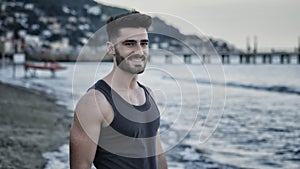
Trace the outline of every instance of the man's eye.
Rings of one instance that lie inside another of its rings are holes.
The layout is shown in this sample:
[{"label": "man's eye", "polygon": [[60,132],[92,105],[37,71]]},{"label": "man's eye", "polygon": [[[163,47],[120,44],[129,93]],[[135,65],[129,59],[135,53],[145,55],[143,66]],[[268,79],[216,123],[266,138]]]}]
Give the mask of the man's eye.
[{"label": "man's eye", "polygon": [[141,46],[147,46],[148,44],[148,42],[141,42]]},{"label": "man's eye", "polygon": [[127,46],[131,47],[136,45],[136,43],[132,42],[127,42],[123,44],[126,46]]}]

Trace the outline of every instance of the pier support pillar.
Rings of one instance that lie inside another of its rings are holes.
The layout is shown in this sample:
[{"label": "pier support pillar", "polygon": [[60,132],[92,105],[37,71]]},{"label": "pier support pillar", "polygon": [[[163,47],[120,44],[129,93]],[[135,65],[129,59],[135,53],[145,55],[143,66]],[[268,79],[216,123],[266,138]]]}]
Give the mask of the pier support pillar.
[{"label": "pier support pillar", "polygon": [[273,61],[271,60],[273,59],[272,56],[273,55],[268,55],[269,60],[269,64],[272,64]]},{"label": "pier support pillar", "polygon": [[170,64],[172,63],[172,59],[171,55],[165,55],[165,63]]},{"label": "pier support pillar", "polygon": [[221,56],[222,62],[223,65],[225,62],[225,55],[222,54]]},{"label": "pier support pillar", "polygon": [[250,59],[251,55],[249,54],[247,54],[246,57],[246,64],[249,64],[250,63]]},{"label": "pier support pillar", "polygon": [[298,54],[298,59],[297,63],[300,64],[300,54]]},{"label": "pier support pillar", "polygon": [[280,64],[284,64],[284,57],[286,57],[282,54],[281,56],[280,54]]},{"label": "pier support pillar", "polygon": [[239,59],[241,65],[243,62],[243,55],[241,55],[243,54],[239,55],[240,61]]},{"label": "pier support pillar", "polygon": [[286,57],[287,57],[287,63],[290,64],[291,62],[291,55],[288,54]]},{"label": "pier support pillar", "polygon": [[202,61],[201,62],[202,64],[207,63],[206,59],[206,55],[204,53],[202,56]]},{"label": "pier support pillar", "polygon": [[262,59],[263,64],[266,64],[266,55],[264,55],[263,54]]},{"label": "pier support pillar", "polygon": [[184,63],[189,64],[193,63],[192,62],[191,55],[189,54],[185,54],[184,57]]},{"label": "pier support pillar", "polygon": [[229,64],[230,62],[230,60],[229,55],[223,54],[221,55],[222,59],[222,63],[225,64]]}]

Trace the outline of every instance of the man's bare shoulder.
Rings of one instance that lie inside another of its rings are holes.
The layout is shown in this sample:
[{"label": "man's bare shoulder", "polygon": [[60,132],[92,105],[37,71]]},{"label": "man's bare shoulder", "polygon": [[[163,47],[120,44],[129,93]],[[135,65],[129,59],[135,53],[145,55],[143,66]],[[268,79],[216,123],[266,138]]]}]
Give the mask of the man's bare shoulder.
[{"label": "man's bare shoulder", "polygon": [[76,109],[82,107],[89,108],[86,106],[96,106],[100,104],[105,100],[106,100],[104,95],[100,92],[94,89],[91,89],[83,95],[79,100],[77,104]]},{"label": "man's bare shoulder", "polygon": [[91,89],[83,95],[79,100],[76,106],[75,111],[78,114],[94,114],[96,118],[97,117],[103,119],[103,117],[107,116],[107,114],[110,114],[111,106],[104,95],[100,92],[99,91],[94,89]]}]

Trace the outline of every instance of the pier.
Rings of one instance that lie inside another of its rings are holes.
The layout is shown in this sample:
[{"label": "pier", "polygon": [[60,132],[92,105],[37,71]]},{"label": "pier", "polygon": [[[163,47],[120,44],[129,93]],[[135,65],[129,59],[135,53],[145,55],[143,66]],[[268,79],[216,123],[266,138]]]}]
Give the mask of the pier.
[{"label": "pier", "polygon": [[[223,64],[230,64],[231,62],[232,57],[238,57],[239,59],[239,63],[242,64],[256,64],[259,62],[256,60],[260,59],[260,63],[265,64],[271,64],[275,63],[282,64],[291,64],[291,62],[292,58],[297,59],[297,64],[300,64],[300,52],[261,52],[257,53],[251,52],[253,53],[220,53],[219,55]],[[277,62],[273,62],[277,59],[278,60]]]},{"label": "pier", "polygon": [[172,58],[176,56],[177,57],[182,57],[183,62],[186,64],[192,64],[194,60],[195,59],[200,60],[202,64],[208,64],[212,63],[212,57],[219,57],[219,59],[222,63],[223,64],[299,64],[300,66],[300,52],[251,52],[253,53],[237,52],[233,53],[227,52],[222,52],[224,53],[206,54],[199,54],[195,58],[196,54],[187,53],[181,54],[177,53],[172,55],[168,54],[165,55],[165,63],[170,64],[172,64]]},{"label": "pier", "polygon": [[218,51],[207,53],[201,53],[191,52],[192,50],[175,51],[171,51],[167,54],[165,54],[165,63],[172,63],[172,57],[175,56],[179,57],[183,57],[183,62],[186,64],[192,64],[194,58],[200,59],[202,64],[211,63],[212,58],[218,58],[219,62],[221,61],[222,64],[230,64],[234,63],[241,64],[300,64],[300,36],[298,39],[298,43],[297,47],[288,50],[286,49],[276,49],[272,48],[267,50],[266,49],[258,51],[258,47],[257,38],[258,37],[254,36],[253,49],[251,48],[250,43],[250,39],[251,38],[247,37],[246,42],[246,51],[239,50],[238,52],[222,51],[216,52]]}]

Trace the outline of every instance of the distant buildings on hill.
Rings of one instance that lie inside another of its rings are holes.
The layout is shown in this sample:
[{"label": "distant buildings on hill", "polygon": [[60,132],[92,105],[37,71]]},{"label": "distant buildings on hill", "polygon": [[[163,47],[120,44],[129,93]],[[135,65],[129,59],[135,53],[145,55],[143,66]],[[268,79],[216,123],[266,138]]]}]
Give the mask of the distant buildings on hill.
[{"label": "distant buildings on hill", "polygon": [[[89,42],[89,40],[100,27],[103,26],[110,15],[127,11],[124,9],[112,7],[99,4],[93,1],[86,1],[85,4],[80,4],[81,0],[74,0],[73,4],[60,4],[60,1],[31,1],[19,0],[11,1],[5,0],[1,2],[0,11],[0,41],[1,39],[0,52],[10,57],[13,53],[20,52],[25,52],[28,59],[39,59],[42,57],[51,57],[58,60],[65,60],[72,61],[76,60],[79,53],[83,46]],[[154,18],[152,29],[156,32],[162,32],[162,34],[156,34],[150,35],[150,47],[153,49],[157,48],[166,49],[175,53],[185,53],[189,52],[206,53],[211,51],[213,47],[217,50],[228,50],[226,51],[237,50],[226,42],[220,40],[208,39],[203,37],[201,38],[195,35],[182,35],[179,30],[167,24],[158,18]],[[100,51],[106,53],[105,46],[94,47],[89,48],[91,54],[80,58],[84,60],[97,60],[97,56]],[[104,34],[99,40],[100,44],[105,44],[106,38]]]}]

